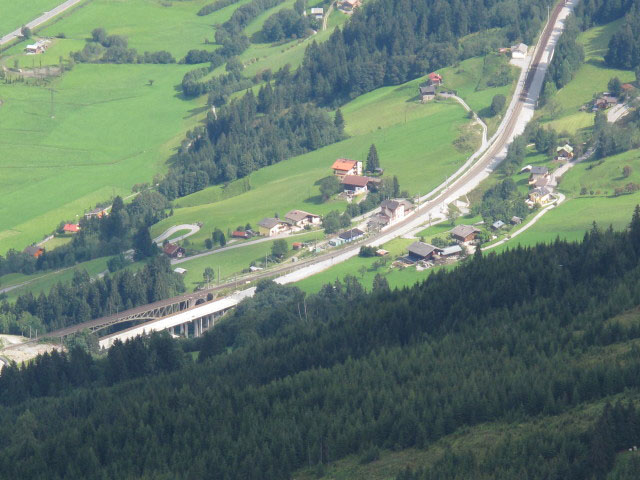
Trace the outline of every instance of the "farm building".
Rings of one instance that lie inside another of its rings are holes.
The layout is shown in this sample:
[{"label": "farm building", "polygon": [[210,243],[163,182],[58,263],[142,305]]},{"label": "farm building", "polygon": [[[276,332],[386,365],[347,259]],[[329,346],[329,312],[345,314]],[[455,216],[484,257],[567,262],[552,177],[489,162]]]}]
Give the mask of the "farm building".
[{"label": "farm building", "polygon": [[359,195],[367,192],[370,179],[367,177],[355,175],[347,175],[342,178],[343,191],[350,195]]},{"label": "farm building", "polygon": [[274,236],[283,233],[287,232],[291,229],[289,223],[278,218],[265,218],[259,222],[259,231],[260,235],[267,236]]},{"label": "farm building", "polygon": [[427,85],[429,86],[421,86],[419,87],[419,91],[421,99],[421,102],[425,103],[426,102],[434,99],[436,94],[436,90],[435,86],[431,85]]},{"label": "farm building", "polygon": [[427,75],[429,82],[430,85],[435,87],[441,85],[443,81],[443,78],[440,74],[433,72]]},{"label": "farm building", "polygon": [[526,57],[528,49],[527,45],[523,43],[519,43],[519,44],[512,46],[510,50],[511,50],[511,57],[514,59],[523,59]]},{"label": "farm building", "polygon": [[294,226],[303,228],[307,225],[315,225],[319,224],[321,220],[320,216],[307,212],[299,210],[291,210],[284,217],[290,224]]},{"label": "farm building", "polygon": [[432,259],[435,252],[437,248],[432,245],[417,241],[411,244],[408,248],[409,255],[408,256],[409,260],[414,261],[419,261]]},{"label": "farm building", "polygon": [[568,144],[563,145],[565,146],[557,147],[557,151],[556,158],[559,159],[572,159],[574,155],[573,151],[574,151],[572,146]]},{"label": "farm building", "polygon": [[468,242],[474,240],[476,235],[481,231],[472,226],[466,225],[459,225],[450,230],[449,232],[454,239],[460,242]]},{"label": "farm building", "polygon": [[96,218],[101,218],[108,215],[108,211],[110,207],[97,207],[92,210],[84,214],[85,219]]},{"label": "farm building", "polygon": [[334,174],[338,176],[355,175],[362,175],[362,162],[353,160],[345,159],[338,159],[333,163],[332,167]]},{"label": "farm building", "polygon": [[543,178],[549,178],[549,171],[547,167],[543,166],[533,166],[530,171],[530,176],[528,181],[529,185],[533,185],[539,180]]},{"label": "farm building", "polygon": [[342,233],[338,235],[338,239],[339,237],[343,242],[347,243],[358,240],[364,236],[364,232],[357,228],[356,228],[349,230]]},{"label": "farm building", "polygon": [[437,252],[440,256],[445,257],[450,257],[464,253],[463,252],[463,248],[459,245],[453,245],[444,248],[440,248],[436,249]]},{"label": "farm building", "polygon": [[35,258],[39,258],[44,252],[44,248],[34,245],[33,245],[26,247],[23,251],[23,253],[27,254]]},{"label": "farm building", "polygon": [[63,228],[63,232],[68,233],[76,233],[80,230],[80,226],[77,224],[72,224],[66,223]]},{"label": "farm building", "polygon": [[250,238],[250,234],[246,231],[242,231],[236,230],[231,233],[232,238],[237,238],[246,239]]},{"label": "farm building", "polygon": [[170,258],[180,258],[184,257],[185,253],[186,253],[184,248],[176,244],[171,243],[167,243],[163,248],[163,252]]}]

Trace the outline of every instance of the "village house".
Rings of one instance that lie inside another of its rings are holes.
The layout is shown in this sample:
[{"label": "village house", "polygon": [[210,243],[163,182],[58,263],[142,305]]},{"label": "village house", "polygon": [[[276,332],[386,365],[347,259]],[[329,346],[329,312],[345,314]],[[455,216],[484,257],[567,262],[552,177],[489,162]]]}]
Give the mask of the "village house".
[{"label": "village house", "polygon": [[511,57],[514,59],[523,59],[527,56],[528,47],[527,45],[523,43],[519,43],[519,44],[512,46],[510,50],[511,50]]},{"label": "village house", "polygon": [[408,246],[408,259],[413,262],[428,260],[432,259],[437,248],[432,245],[417,241]]},{"label": "village house", "polygon": [[549,178],[549,169],[545,166],[532,166],[530,172],[528,183],[529,185],[533,185],[542,178]]},{"label": "village house", "polygon": [[347,243],[358,240],[359,239],[364,236],[365,233],[361,230],[357,228],[356,228],[349,230],[342,233],[337,236],[343,241],[341,242]]},{"label": "village house", "polygon": [[80,226],[77,224],[70,224],[68,223],[63,226],[63,232],[68,233],[76,233],[80,230]]},{"label": "village house", "polygon": [[342,178],[342,182],[344,192],[348,194],[353,196],[362,194],[368,192],[368,186],[371,181],[372,180],[368,177],[353,175],[347,175]]},{"label": "village house", "polygon": [[427,74],[429,84],[432,86],[436,87],[441,85],[443,81],[443,77],[439,74],[434,72]]},{"label": "village house", "polygon": [[361,0],[343,0],[340,5],[341,9],[347,12],[351,12],[357,8],[361,6]]},{"label": "village house", "polygon": [[565,146],[557,147],[556,159],[559,160],[569,160],[573,158],[574,157],[573,148],[573,147],[568,144],[563,145]]},{"label": "village house", "polygon": [[429,86],[421,86],[420,85],[419,90],[421,101],[423,103],[427,102],[434,99],[436,95],[436,90],[435,86],[431,85],[427,85]]},{"label": "village house", "polygon": [[321,7],[315,7],[310,9],[311,16],[319,20],[322,20],[324,15],[324,9]]},{"label": "village house", "polygon": [[33,44],[30,44],[25,47],[25,53],[29,55],[44,53],[50,44],[51,42],[50,40],[42,39]]},{"label": "village house", "polygon": [[436,252],[442,257],[451,257],[459,255],[463,253],[463,248],[459,245],[453,245],[448,247],[440,248],[436,248]]},{"label": "village house", "polygon": [[413,208],[413,204],[406,200],[386,200],[381,203],[380,207],[381,211],[372,216],[367,223],[369,229],[378,230],[394,222],[405,218]]},{"label": "village house", "polygon": [[97,207],[92,210],[84,214],[85,219],[97,218],[101,218],[108,215],[108,209],[111,207]]},{"label": "village house", "polygon": [[184,248],[176,244],[172,243],[167,243],[163,248],[163,252],[170,258],[180,258],[184,257],[185,253],[186,253]]},{"label": "village house", "polygon": [[43,248],[36,245],[32,245],[27,247],[23,250],[23,253],[27,254],[35,258],[39,258],[44,252]]},{"label": "village house", "polygon": [[316,225],[320,224],[321,219],[319,215],[317,215],[307,212],[299,210],[292,210],[286,214],[284,218],[292,225],[296,227],[303,228],[307,225]]},{"label": "village house", "polygon": [[553,201],[552,191],[545,187],[539,187],[532,190],[529,194],[529,202],[527,203],[543,206]]},{"label": "village house", "polygon": [[337,160],[333,163],[332,167],[334,174],[338,176],[355,175],[362,175],[363,170],[363,166],[361,161],[356,161],[342,158]]},{"label": "village house", "polygon": [[492,229],[497,230],[499,230],[506,225],[505,224],[502,220],[498,220],[491,225]]},{"label": "village house", "polygon": [[476,236],[480,231],[473,226],[465,225],[458,225],[449,231],[450,235],[457,241],[462,243],[467,242],[474,240]]},{"label": "village house", "polygon": [[592,110],[594,111],[606,109],[617,104],[618,102],[618,98],[605,93],[600,97],[595,100]]},{"label": "village house", "polygon": [[278,218],[264,218],[258,223],[260,235],[267,236],[274,236],[283,233],[287,232],[291,229],[289,223]]}]

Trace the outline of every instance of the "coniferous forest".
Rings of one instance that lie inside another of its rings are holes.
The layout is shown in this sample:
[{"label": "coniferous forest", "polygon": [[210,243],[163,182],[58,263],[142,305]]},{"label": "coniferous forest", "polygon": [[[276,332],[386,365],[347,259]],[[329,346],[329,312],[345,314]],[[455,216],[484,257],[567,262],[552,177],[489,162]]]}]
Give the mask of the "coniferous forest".
[{"label": "coniferous forest", "polygon": [[[330,464],[348,455],[362,455],[371,450],[424,449],[451,434],[483,424],[515,425],[536,419],[538,426],[498,440],[484,453],[450,447],[430,465],[398,472],[398,480],[448,478],[604,479],[615,467],[617,479],[632,479],[636,462],[617,469],[616,458],[640,440],[640,215],[638,207],[628,229],[619,233],[594,225],[581,242],[560,242],[487,255],[475,254],[452,271],[439,271],[414,287],[391,291],[383,278],[377,279],[372,292],[365,292],[354,276],[324,287],[318,294],[307,296],[295,287],[262,282],[255,297],[242,303],[231,316],[201,338],[178,342],[161,335],[116,345],[105,358],[95,359],[75,349],[67,354],[45,355],[26,367],[7,366],[0,377],[0,478],[15,479],[204,479],[289,479],[299,468]],[[557,428],[541,420],[572,413],[576,408],[590,411],[587,420]]]}]

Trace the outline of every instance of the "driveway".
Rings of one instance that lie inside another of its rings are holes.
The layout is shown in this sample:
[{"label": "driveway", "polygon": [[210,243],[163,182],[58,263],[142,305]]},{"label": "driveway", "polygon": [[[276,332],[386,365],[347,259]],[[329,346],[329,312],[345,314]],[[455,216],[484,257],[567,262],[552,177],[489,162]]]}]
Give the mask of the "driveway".
[{"label": "driveway", "polygon": [[182,240],[196,233],[200,230],[200,226],[195,224],[184,224],[171,227],[164,232],[153,240],[157,245],[161,245],[164,240],[168,238],[176,232],[183,230],[190,230],[189,232],[173,239],[172,238],[172,242],[177,242]]}]

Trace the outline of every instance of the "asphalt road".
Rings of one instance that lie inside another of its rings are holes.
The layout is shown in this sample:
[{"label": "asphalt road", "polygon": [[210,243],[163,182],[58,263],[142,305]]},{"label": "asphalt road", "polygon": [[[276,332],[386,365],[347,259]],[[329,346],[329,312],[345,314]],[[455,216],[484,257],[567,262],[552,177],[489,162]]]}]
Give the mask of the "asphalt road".
[{"label": "asphalt road", "polygon": [[[25,25],[32,30],[43,24],[61,13],[62,13],[82,1],[83,0],[68,0],[48,12],[43,13],[40,17],[38,17]],[[22,25],[14,31],[0,38],[0,46],[5,44],[21,36],[21,31]]]}]

